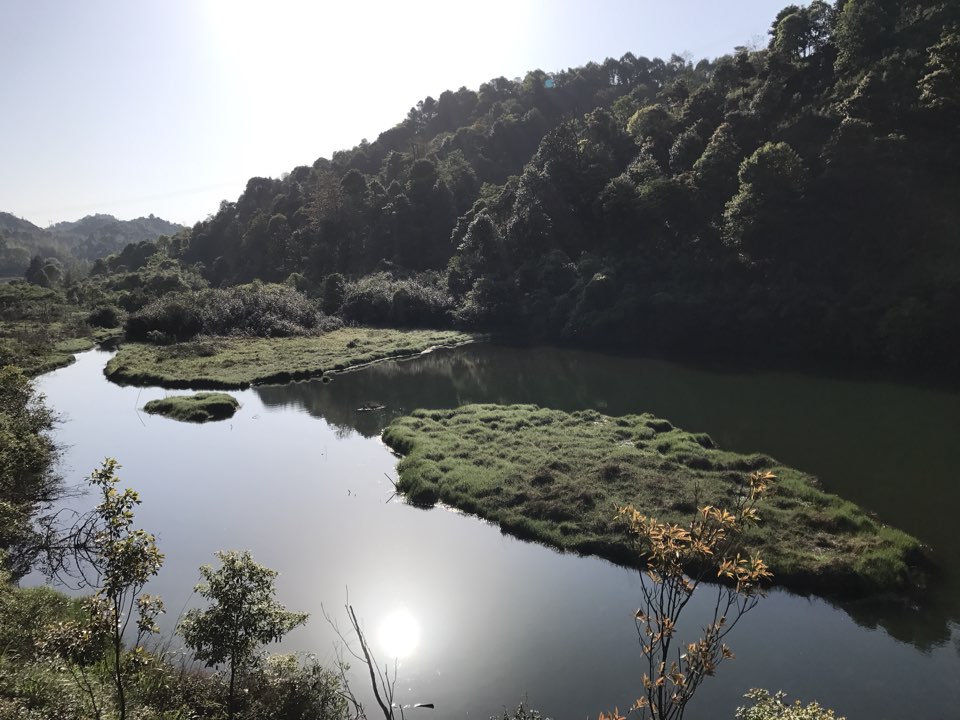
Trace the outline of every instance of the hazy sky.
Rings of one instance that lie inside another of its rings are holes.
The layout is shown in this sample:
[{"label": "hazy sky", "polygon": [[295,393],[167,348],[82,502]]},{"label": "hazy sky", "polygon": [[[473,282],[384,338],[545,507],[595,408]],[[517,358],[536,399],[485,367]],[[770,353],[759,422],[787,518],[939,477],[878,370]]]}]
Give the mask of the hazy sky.
[{"label": "hazy sky", "polygon": [[632,52],[650,57],[689,52],[696,58],[720,56],[738,45],[762,42],[774,16],[787,0],[488,0],[470,3],[259,0],[0,0],[0,209],[42,225],[102,211],[126,219],[151,213],[189,225],[215,211],[221,199],[236,199],[250,176],[275,176],[375,136],[402,120],[417,100],[465,85],[471,89],[496,76],[516,77],[537,68],[550,72]]}]

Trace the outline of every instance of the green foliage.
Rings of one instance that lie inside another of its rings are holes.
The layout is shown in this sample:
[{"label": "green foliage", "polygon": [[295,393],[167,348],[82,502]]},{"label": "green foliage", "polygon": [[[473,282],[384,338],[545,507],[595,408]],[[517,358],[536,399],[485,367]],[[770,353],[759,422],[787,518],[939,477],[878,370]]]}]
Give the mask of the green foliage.
[{"label": "green foliage", "polygon": [[[82,632],[90,632],[89,644],[98,647],[101,637],[106,636],[111,651],[115,692],[120,720],[126,717],[126,675],[136,668],[136,659],[144,652],[141,643],[146,636],[159,632],[154,619],[165,610],[161,599],[141,593],[149,579],[158,573],[163,561],[152,534],[134,527],[134,509],[141,502],[137,493],[128,487],[118,492],[119,478],[116,473],[119,466],[115,459],[108,458],[90,476],[89,483],[100,494],[101,500],[84,526],[84,536],[90,540],[90,545],[84,549],[82,560],[87,562],[96,576],[97,591],[89,604],[89,628],[79,633],[69,633],[68,637],[78,644],[73,651],[88,652],[88,643]],[[124,652],[124,637],[134,616],[135,638],[132,655]]]},{"label": "green foliage", "polygon": [[844,718],[835,716],[834,711],[823,708],[816,702],[812,702],[805,706],[798,700],[788,705],[783,702],[786,696],[784,692],[778,692],[772,697],[767,690],[755,689],[744,695],[755,703],[748,707],[738,707],[735,716],[737,720],[844,720]]},{"label": "green foliage", "polygon": [[724,234],[728,242],[752,258],[789,258],[793,255],[791,244],[802,240],[797,231],[800,224],[801,200],[808,181],[807,171],[797,153],[786,143],[766,143],[741,163],[739,171],[740,190],[728,203],[724,213]]},{"label": "green foliage", "polygon": [[350,716],[338,675],[322,666],[312,657],[302,663],[291,655],[273,655],[268,658],[262,668],[246,677],[248,692],[245,696],[245,706],[240,715],[244,718],[276,718],[280,720],[347,720]]},{"label": "green foliage", "polygon": [[0,367],[0,557],[3,569],[17,580],[28,572],[42,549],[46,523],[39,516],[44,510],[48,510],[61,493],[62,482],[54,467],[59,454],[50,434],[55,422],[55,415],[34,388],[33,384],[16,366]]},{"label": "green foliage", "polygon": [[894,0],[846,0],[839,11],[836,25],[835,38],[837,49],[837,62],[840,68],[847,71],[855,71],[876,58],[891,41],[900,4]]},{"label": "green foliage", "polygon": [[239,407],[239,402],[231,396],[223,393],[197,393],[189,396],[175,396],[149,401],[144,407],[144,411],[151,414],[158,414],[178,421],[201,423],[227,419],[233,416]]},{"label": "green foliage", "polygon": [[184,264],[174,255],[178,250],[174,241],[153,243],[144,242],[127,246],[119,253],[97,261],[88,277],[78,282],[71,290],[81,302],[89,306],[104,304],[116,305],[128,312],[136,311],[168,293],[183,292],[205,288],[208,284],[200,275],[197,267]]},{"label": "green foliage", "polygon": [[346,282],[343,276],[338,273],[332,273],[325,278],[322,284],[320,296],[321,300],[321,306],[324,312],[328,314],[337,314],[343,303],[346,291]]},{"label": "green foliage", "polygon": [[531,406],[468,405],[454,410],[419,410],[392,423],[383,433],[384,442],[405,456],[398,466],[400,488],[413,503],[430,505],[440,501],[498,523],[504,531],[567,550],[596,555],[631,566],[639,561],[614,520],[613,507],[630,505],[665,522],[680,523],[701,503],[724,508],[746,472],[773,471],[779,479],[763,512],[763,522],[746,530],[743,545],[751,552],[761,549],[778,582],[793,588],[857,595],[909,587],[922,548],[916,539],[881,524],[852,504],[818,489],[810,477],[762,455],[742,455],[717,449],[711,439],[675,428],[669,422],[647,415],[611,418],[592,411],[568,413]]},{"label": "green foliage", "polygon": [[168,346],[125,343],[107,365],[104,373],[115,382],[134,384],[158,384],[164,387],[178,388],[241,389],[253,384],[279,383],[306,379],[385,359],[415,355],[435,347],[459,345],[476,339],[478,335],[448,330],[401,330],[355,327],[335,330],[316,337],[266,338],[213,338]]},{"label": "green foliage", "polygon": [[389,324],[400,326],[414,326],[441,327],[449,324],[452,300],[446,292],[437,276],[421,276],[404,279],[396,279],[389,273],[376,273],[346,285],[341,308],[344,319],[366,325]]},{"label": "green foliage", "polygon": [[72,353],[94,346],[91,330],[84,320],[86,314],[68,300],[63,291],[18,281],[0,285],[0,365],[13,364],[22,368],[30,376],[66,365],[73,361]]},{"label": "green foliage", "polygon": [[58,286],[63,276],[63,266],[59,259],[54,257],[43,258],[39,255],[35,255],[31,260],[29,265],[24,273],[24,276],[28,283],[40,286],[46,288],[50,288]]},{"label": "green foliage", "polygon": [[651,105],[640,109],[631,117],[627,124],[627,132],[639,142],[648,138],[657,139],[669,136],[673,127],[673,119],[667,109],[661,105]]},{"label": "green foliage", "polygon": [[188,648],[192,650],[196,658],[210,667],[225,665],[229,667],[229,703],[230,717],[234,716],[236,679],[257,662],[255,652],[264,644],[278,641],[291,630],[307,621],[308,614],[290,612],[275,599],[274,581],[278,573],[255,562],[249,552],[220,551],[216,554],[222,565],[217,571],[208,565],[200,568],[203,581],[195,587],[196,592],[212,603],[204,610],[193,609],[187,612],[178,629]]},{"label": "green foliage", "polygon": [[[278,718],[285,720],[345,720],[349,717],[337,674],[323,668],[312,658],[302,663],[289,656],[270,657],[265,664],[251,663],[252,653],[261,642],[277,638],[306,617],[285,611],[271,599],[273,572],[239,556],[240,574],[228,576],[225,570],[210,575],[210,593],[226,603],[239,602],[238,612],[205,627],[216,638],[224,639],[228,659],[238,661],[244,670],[244,698],[236,704],[232,684],[227,692],[220,676],[172,665],[165,652],[149,653],[142,644],[145,637],[157,631],[155,620],[164,607],[158,599],[139,592],[163,561],[150,534],[132,527],[138,496],[131,490],[117,490],[116,462],[108,459],[90,478],[102,501],[61,539],[78,564],[79,578],[97,591],[87,598],[70,598],[47,587],[16,588],[8,571],[0,569],[0,718],[24,720],[112,718],[224,717],[224,709],[245,719]],[[227,577],[227,588],[216,583],[218,577]],[[212,607],[206,614],[208,620],[216,613]],[[243,641],[235,640],[238,627]]]},{"label": "green foliage", "polygon": [[108,328],[114,328],[119,327],[122,323],[123,311],[115,305],[107,304],[101,304],[92,309],[87,317],[88,324],[95,327]]},{"label": "green foliage", "polygon": [[48,587],[19,588],[11,585],[9,573],[0,576],[0,646],[3,650],[3,656],[13,661],[25,664],[42,659],[42,653],[47,627],[56,623],[80,619],[85,611],[82,600],[70,598]]},{"label": "green foliage", "polygon": [[960,111],[960,29],[945,29],[938,43],[929,48],[928,71],[919,81],[920,101],[923,106],[935,111],[942,112],[949,118],[955,118]]},{"label": "green foliage", "polygon": [[168,342],[188,340],[200,334],[215,335],[239,335],[259,337],[282,337],[319,334],[339,327],[338,321],[324,315],[317,304],[298,291],[285,285],[267,285],[256,283],[223,289],[210,289],[181,293],[168,293],[128,318],[125,327],[127,337],[136,340],[149,340]]}]

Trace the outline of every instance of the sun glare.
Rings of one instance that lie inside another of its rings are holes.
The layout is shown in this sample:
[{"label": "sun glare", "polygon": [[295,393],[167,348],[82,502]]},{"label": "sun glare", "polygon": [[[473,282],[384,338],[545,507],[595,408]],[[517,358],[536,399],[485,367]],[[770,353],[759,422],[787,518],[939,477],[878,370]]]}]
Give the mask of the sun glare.
[{"label": "sun glare", "polygon": [[390,658],[405,658],[412,654],[419,644],[421,632],[420,623],[405,607],[394,611],[385,617],[380,627],[379,638],[383,650]]}]

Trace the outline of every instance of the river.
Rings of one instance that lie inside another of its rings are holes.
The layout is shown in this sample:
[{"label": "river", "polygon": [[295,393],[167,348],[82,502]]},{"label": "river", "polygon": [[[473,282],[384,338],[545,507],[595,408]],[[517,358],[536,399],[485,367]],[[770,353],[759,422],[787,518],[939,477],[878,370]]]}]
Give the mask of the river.
[{"label": "river", "polygon": [[[533,403],[567,410],[593,408],[612,415],[650,411],[689,431],[706,432],[727,449],[762,452],[818,476],[826,489],[857,502],[928,543],[941,570],[917,605],[886,602],[838,604],[775,589],[738,626],[729,640],[737,657],[704,684],[687,713],[688,719],[731,718],[746,689],[758,686],[821,702],[853,720],[916,717],[934,720],[960,717],[960,554],[953,508],[960,506],[960,486],[952,456],[960,447],[960,394],[913,387],[781,373],[719,372],[658,361],[554,349],[472,345],[337,375],[331,383],[315,381],[234,392],[243,407],[232,420],[198,426],[146,415],[138,409],[167,390],[113,386],[101,374],[109,352],[83,352],[75,364],[39,378],[39,387],[63,418],[56,437],[66,447],[62,467],[69,482],[78,483],[109,454],[121,461],[123,482],[142,493],[137,525],[156,533],[167,563],[148,589],[166,598],[168,632],[182,609],[199,603],[191,593],[199,565],[211,562],[217,549],[249,549],[258,561],[280,571],[278,596],[289,608],[311,612],[311,621],[284,640],[283,651],[315,653],[323,662],[333,662],[336,636],[322,613],[346,626],[344,604],[349,598],[381,658],[398,654],[398,702],[433,702],[437,710],[411,710],[406,716],[485,718],[524,699],[551,717],[579,719],[631,704],[640,691],[641,657],[631,616],[640,603],[639,575],[597,559],[572,556],[503,535],[495,526],[446,509],[418,510],[391,494],[396,459],[378,439],[389,419],[418,407],[450,407],[469,402]],[[680,634],[693,632],[708,599],[705,595],[691,609]],[[366,682],[354,662],[355,685]]]}]

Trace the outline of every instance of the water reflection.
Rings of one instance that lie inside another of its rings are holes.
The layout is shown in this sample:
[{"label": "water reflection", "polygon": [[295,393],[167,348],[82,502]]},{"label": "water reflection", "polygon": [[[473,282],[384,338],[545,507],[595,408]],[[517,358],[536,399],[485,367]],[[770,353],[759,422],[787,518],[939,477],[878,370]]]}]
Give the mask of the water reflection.
[{"label": "water reflection", "polygon": [[[312,621],[285,637],[282,652],[317,652],[322,662],[333,664],[336,634],[322,619],[326,607],[341,624],[345,589],[378,653],[381,620],[405,606],[421,624],[420,642],[401,664],[397,703],[435,702],[435,717],[484,718],[524,697],[550,717],[595,717],[601,709],[632,704],[639,691],[640,655],[632,617],[640,598],[639,575],[594,558],[579,558],[507,537],[488,524],[441,510],[423,511],[390,499],[395,458],[373,437],[392,414],[420,405],[484,400],[537,402],[563,407],[603,407],[612,414],[649,409],[692,429],[706,429],[729,446],[763,449],[816,472],[869,497],[880,497],[901,463],[914,464],[930,476],[910,475],[910,489],[944,486],[931,505],[948,502],[951,493],[944,455],[955,445],[957,399],[888,388],[838,385],[787,376],[723,376],[659,364],[574,353],[475,347],[341,376],[327,387],[309,384],[235,392],[243,407],[230,422],[198,426],[137,414],[137,408],[166,391],[110,385],[102,376],[106,353],[84,353],[76,364],[40,378],[40,388],[65,419],[57,431],[68,480],[79,481],[108,454],[120,457],[122,481],[141,492],[137,524],[156,533],[167,562],[148,588],[175,610],[196,606],[197,569],[218,549],[249,549],[258,561],[279,571],[277,597],[292,609],[311,613]],[[689,720],[731,716],[749,687],[785,688],[795,697],[816,698],[848,717],[894,720],[908,706],[918,718],[953,718],[960,703],[960,647],[942,642],[945,617],[956,617],[956,599],[939,582],[931,596],[944,602],[936,611],[853,609],[863,626],[821,600],[773,591],[730,638],[737,658],[700,690]],[[920,516],[929,500],[904,491],[895,486],[904,517]],[[710,595],[692,600],[683,634],[695,633]],[[951,534],[943,510],[928,514],[931,536]],[[370,682],[357,664],[351,672],[361,692]],[[380,400],[385,410],[356,412],[364,403]],[[860,471],[846,473],[845,459],[848,450]],[[298,409],[305,406],[338,424],[316,419]],[[178,611],[162,620],[170,632]],[[895,443],[890,418],[903,436]],[[889,631],[873,629],[879,616]]]},{"label": "water reflection", "polygon": [[420,407],[445,408],[471,402],[531,403],[568,410],[592,408],[614,415],[639,412],[654,412],[689,430],[707,432],[722,446],[744,452],[761,451],[818,476],[826,488],[877,512],[879,517],[916,535],[930,545],[942,574],[932,582],[918,608],[887,600],[842,604],[843,609],[865,627],[882,627],[897,638],[926,650],[948,641],[952,623],[960,619],[960,548],[945,509],[960,504],[960,490],[950,452],[960,434],[960,394],[883,383],[846,381],[784,373],[713,372],[664,362],[548,348],[522,349],[491,345],[479,345],[432,353],[408,361],[385,363],[337,376],[332,383],[313,382],[254,388],[264,405],[275,407],[299,407],[337,427],[339,434],[376,437],[393,418]]}]

